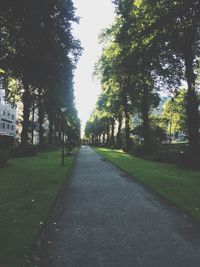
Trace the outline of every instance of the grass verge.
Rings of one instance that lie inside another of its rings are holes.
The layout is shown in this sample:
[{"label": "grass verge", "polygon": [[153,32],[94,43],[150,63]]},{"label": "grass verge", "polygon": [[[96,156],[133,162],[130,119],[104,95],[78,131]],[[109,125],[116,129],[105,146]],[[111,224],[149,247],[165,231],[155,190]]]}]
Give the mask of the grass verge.
[{"label": "grass verge", "polygon": [[96,148],[96,151],[120,168],[146,185],[163,196],[194,217],[200,220],[200,171],[196,170],[183,169],[172,164],[167,164],[149,161],[132,156],[122,151],[102,148]]},{"label": "grass verge", "polygon": [[38,156],[27,158],[21,158],[10,160],[8,166],[3,169],[0,169],[0,249],[0,267],[26,267],[26,255],[30,254],[32,247],[45,220],[49,210],[56,198],[57,193],[68,176],[74,160],[75,156],[67,157],[65,160],[65,166],[61,168],[60,151],[45,152],[38,154]]}]

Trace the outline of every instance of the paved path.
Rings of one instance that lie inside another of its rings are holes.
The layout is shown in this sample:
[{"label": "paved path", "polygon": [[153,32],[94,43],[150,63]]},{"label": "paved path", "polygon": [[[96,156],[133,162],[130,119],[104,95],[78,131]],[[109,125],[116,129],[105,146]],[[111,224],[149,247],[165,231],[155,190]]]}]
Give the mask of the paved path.
[{"label": "paved path", "polygon": [[78,156],[76,164],[70,182],[63,191],[55,208],[48,226],[43,234],[42,249],[42,258],[41,267],[180,267],[196,267],[200,266],[200,227],[188,217],[166,201],[161,199],[155,194],[129,177],[124,173],[105,160],[89,148],[82,148]]}]

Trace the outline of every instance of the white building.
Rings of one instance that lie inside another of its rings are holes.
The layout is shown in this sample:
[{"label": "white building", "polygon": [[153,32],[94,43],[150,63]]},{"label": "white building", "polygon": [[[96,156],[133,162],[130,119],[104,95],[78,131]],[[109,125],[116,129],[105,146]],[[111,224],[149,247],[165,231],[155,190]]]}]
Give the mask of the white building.
[{"label": "white building", "polygon": [[5,91],[2,87],[2,85],[0,85],[0,135],[4,135],[16,137],[16,108],[12,106],[12,105],[5,101]]}]

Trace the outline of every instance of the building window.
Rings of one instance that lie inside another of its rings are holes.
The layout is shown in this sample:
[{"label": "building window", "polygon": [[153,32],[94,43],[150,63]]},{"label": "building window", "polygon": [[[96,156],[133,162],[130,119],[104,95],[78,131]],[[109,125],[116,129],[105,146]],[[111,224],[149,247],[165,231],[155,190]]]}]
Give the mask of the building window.
[{"label": "building window", "polygon": [[5,123],[3,123],[2,126],[2,128],[5,128]]},{"label": "building window", "polygon": [[14,130],[14,126],[12,125],[11,129],[12,127],[12,130]]},{"label": "building window", "polygon": [[12,113],[12,120],[14,120],[14,115]]},{"label": "building window", "polygon": [[5,115],[5,111],[3,111],[3,115]]},{"label": "building window", "polygon": [[11,128],[10,127],[9,123],[8,125],[7,123],[7,129]]},{"label": "building window", "polygon": [[10,113],[6,114],[9,116],[7,117],[10,117]]}]

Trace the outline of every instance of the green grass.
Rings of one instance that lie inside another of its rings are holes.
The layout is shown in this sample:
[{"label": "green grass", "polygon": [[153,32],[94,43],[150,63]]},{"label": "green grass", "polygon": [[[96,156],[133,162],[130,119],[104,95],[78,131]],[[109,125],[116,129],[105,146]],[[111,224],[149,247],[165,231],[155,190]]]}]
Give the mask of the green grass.
[{"label": "green grass", "polygon": [[41,153],[34,157],[13,159],[9,161],[9,165],[6,167],[0,170],[0,267],[21,267],[28,266],[24,262],[26,257],[31,251],[32,247],[38,236],[40,230],[52,205],[56,198],[57,193],[68,176],[74,160],[74,156],[65,158],[65,165],[62,169],[60,161],[60,150],[42,153]]},{"label": "green grass", "polygon": [[159,163],[141,159],[130,155],[121,151],[101,148],[96,148],[96,151],[120,168],[146,185],[166,198],[174,203],[179,207],[190,214],[195,218],[200,219],[200,171],[190,170],[181,168],[174,165],[170,164]]}]

